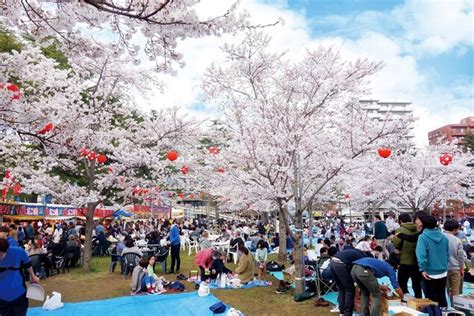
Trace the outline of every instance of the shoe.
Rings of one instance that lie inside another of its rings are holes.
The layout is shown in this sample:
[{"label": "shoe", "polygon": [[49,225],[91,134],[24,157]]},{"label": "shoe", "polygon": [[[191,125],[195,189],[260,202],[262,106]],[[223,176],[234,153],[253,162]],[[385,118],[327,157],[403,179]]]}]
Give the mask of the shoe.
[{"label": "shoe", "polygon": [[276,291],[274,291],[278,294],[282,294],[287,292],[288,291],[287,287],[278,287]]},{"label": "shoe", "polygon": [[338,306],[336,306],[330,310],[330,313],[339,313],[340,311]]},{"label": "shoe", "polygon": [[329,302],[325,301],[325,300],[321,298],[315,301],[315,306],[320,307],[327,307],[329,306]]}]

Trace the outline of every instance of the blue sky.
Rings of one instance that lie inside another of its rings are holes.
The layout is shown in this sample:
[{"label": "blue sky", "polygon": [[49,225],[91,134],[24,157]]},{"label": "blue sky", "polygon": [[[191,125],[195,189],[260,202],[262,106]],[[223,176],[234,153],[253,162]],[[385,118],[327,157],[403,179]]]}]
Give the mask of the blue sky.
[{"label": "blue sky", "polygon": [[[395,40],[402,40],[406,31],[402,25],[395,19],[390,19],[390,12],[405,5],[405,1],[401,0],[288,0],[287,4],[290,9],[301,12],[310,21],[312,37],[335,36],[344,38],[355,39],[362,37],[366,32],[371,31],[379,32]],[[416,59],[418,68],[421,73],[429,74],[427,83],[427,87],[435,87],[439,85],[447,86],[469,82],[472,84],[474,72],[474,50],[472,45],[460,44],[446,51],[435,54],[426,54],[418,55]],[[470,25],[472,34],[474,34],[474,21],[472,18]],[[406,49],[402,54],[414,54],[410,49]],[[439,1],[431,0],[435,6],[437,1],[449,3],[450,0]],[[440,21],[443,16],[439,16]],[[415,43],[421,41],[418,39]]]},{"label": "blue sky", "polygon": [[[385,101],[403,101],[412,102],[415,116],[418,120],[415,126],[415,134],[417,145],[426,146],[428,132],[446,124],[455,123],[467,116],[474,116],[474,0],[240,0],[240,7],[247,10],[255,24],[272,24],[280,18],[285,22],[265,30],[272,38],[273,48],[279,51],[293,52],[293,56],[300,57],[301,53],[321,45],[335,47],[347,59],[364,58],[384,63],[385,67],[372,78],[371,88],[372,92],[368,97]],[[179,71],[176,77],[166,79],[167,88],[165,94],[160,96],[161,103],[184,106],[194,115],[204,117],[215,109],[210,105],[199,104],[200,88],[200,79],[211,62],[219,62],[219,49],[223,42],[234,42],[238,40],[230,35],[216,38],[189,39],[180,43],[180,49],[184,54],[185,67]],[[200,13],[205,17],[221,14],[229,7],[230,0],[201,0]]]}]

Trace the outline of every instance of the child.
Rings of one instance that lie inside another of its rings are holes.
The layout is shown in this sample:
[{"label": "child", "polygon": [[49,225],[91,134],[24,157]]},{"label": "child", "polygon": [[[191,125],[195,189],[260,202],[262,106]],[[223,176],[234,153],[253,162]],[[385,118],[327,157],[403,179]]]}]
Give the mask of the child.
[{"label": "child", "polygon": [[153,278],[154,283],[155,287],[153,292],[162,294],[161,293],[165,292],[167,291],[163,289],[163,285],[162,278],[157,276],[154,271],[154,266],[156,262],[156,257],[152,255],[149,259],[149,262],[147,268],[147,272],[148,276]]},{"label": "child", "polygon": [[268,255],[268,251],[265,244],[264,240],[260,240],[257,245],[257,248],[255,256],[257,262],[258,272],[258,280],[262,280],[262,274],[265,278],[266,276],[266,264]]},{"label": "child", "polygon": [[149,294],[156,294],[156,288],[155,281],[153,277],[148,275],[147,271],[147,267],[149,263],[149,258],[141,258],[138,265],[134,269],[132,274],[131,289],[131,296],[145,291]]}]

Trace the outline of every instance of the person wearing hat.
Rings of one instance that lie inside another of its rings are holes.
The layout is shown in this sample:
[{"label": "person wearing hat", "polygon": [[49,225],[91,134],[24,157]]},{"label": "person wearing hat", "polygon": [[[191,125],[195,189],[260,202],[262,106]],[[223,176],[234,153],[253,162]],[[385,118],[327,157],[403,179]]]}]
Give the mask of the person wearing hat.
[{"label": "person wearing hat", "polygon": [[21,316],[26,315],[28,307],[28,300],[26,297],[26,290],[23,278],[22,269],[26,269],[30,278],[30,283],[39,283],[39,278],[35,275],[29,258],[25,251],[21,248],[10,245],[6,238],[0,238],[0,315],[8,315]]}]

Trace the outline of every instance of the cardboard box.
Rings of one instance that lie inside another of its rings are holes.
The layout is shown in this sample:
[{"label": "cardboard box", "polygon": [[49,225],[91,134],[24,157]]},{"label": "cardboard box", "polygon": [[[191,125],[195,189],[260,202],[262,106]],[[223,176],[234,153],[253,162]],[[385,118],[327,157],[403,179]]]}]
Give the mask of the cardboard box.
[{"label": "cardboard box", "polygon": [[417,314],[411,314],[407,312],[398,312],[400,313],[395,313],[391,314],[387,313],[383,313],[383,316],[412,316]]},{"label": "cardboard box", "polygon": [[411,309],[405,306],[390,306],[389,309],[388,313],[384,313],[384,316],[418,316],[425,315],[423,313],[413,309]]},{"label": "cardboard box", "polygon": [[474,311],[474,294],[469,294],[471,295],[458,295],[454,296],[453,300],[453,304],[455,308],[471,311],[472,315]]},{"label": "cardboard box", "polygon": [[425,306],[430,305],[437,305],[437,303],[426,298],[409,298],[411,299],[407,299],[407,306],[412,309],[414,309],[418,311],[421,311]]},{"label": "cardboard box", "polygon": [[401,304],[401,300],[396,298],[389,298],[389,299],[382,297],[381,300],[381,307],[380,309],[382,313],[388,313],[389,307],[394,306],[400,306]]}]

